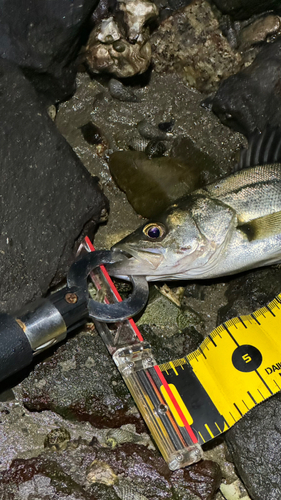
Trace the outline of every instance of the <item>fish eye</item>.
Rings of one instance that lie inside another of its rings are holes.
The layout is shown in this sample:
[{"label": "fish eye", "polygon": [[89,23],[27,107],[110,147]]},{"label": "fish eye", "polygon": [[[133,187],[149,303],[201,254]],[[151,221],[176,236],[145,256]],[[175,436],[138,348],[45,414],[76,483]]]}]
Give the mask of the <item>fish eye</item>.
[{"label": "fish eye", "polygon": [[150,238],[148,239],[154,239],[154,240],[164,237],[166,232],[165,229],[165,228],[162,224],[156,223],[150,223],[145,226],[144,225],[143,232],[144,234]]}]

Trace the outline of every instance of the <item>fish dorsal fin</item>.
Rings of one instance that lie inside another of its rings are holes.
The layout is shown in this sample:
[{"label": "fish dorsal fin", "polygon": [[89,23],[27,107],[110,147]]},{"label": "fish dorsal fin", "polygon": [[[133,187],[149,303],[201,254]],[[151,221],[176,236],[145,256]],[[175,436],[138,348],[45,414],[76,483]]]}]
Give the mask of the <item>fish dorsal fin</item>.
[{"label": "fish dorsal fin", "polygon": [[260,240],[264,239],[281,234],[281,211],[273,213],[253,220],[246,223],[239,224],[236,228],[245,233],[249,241]]},{"label": "fish dorsal fin", "polygon": [[281,162],[281,130],[279,126],[274,127],[268,126],[261,132],[257,128],[250,136],[248,143],[248,148],[242,148],[240,152],[240,158],[236,170],[239,170],[255,166]]}]

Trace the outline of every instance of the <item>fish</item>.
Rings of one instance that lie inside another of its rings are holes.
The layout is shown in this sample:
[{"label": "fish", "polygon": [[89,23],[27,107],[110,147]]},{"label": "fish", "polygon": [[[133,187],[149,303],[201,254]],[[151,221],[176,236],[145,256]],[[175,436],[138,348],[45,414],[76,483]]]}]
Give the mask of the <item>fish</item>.
[{"label": "fish", "polygon": [[229,275],[254,268],[281,262],[281,131],[279,127],[267,127],[262,133],[255,131],[249,141],[248,148],[241,150],[239,163],[232,174],[180,198],[155,219],[149,221],[114,245],[111,249],[123,252],[130,258],[124,263],[117,263],[110,267],[109,271],[112,276],[125,278],[130,275],[145,275],[148,281],[206,279]]}]

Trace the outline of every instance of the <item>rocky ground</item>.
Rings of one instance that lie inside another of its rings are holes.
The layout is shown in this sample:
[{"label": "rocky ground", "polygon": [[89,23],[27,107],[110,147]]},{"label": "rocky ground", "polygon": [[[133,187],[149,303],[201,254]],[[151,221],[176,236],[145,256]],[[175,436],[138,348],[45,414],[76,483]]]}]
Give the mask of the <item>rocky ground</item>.
[{"label": "rocky ground", "polygon": [[[84,174],[74,174],[79,215],[74,216],[75,206],[71,197],[71,219],[65,209],[62,230],[56,218],[50,227],[58,229],[63,262],[54,261],[57,233],[48,236],[43,218],[39,230],[44,249],[52,238],[56,241],[41,277],[36,266],[25,282],[36,283],[36,291],[30,290],[27,299],[45,292],[57,270],[63,275],[69,258],[68,218],[71,225],[71,240],[77,240],[90,220],[94,226],[103,219],[94,236],[96,248],[109,248],[159,209],[158,199],[162,209],[179,195],[232,172],[246,138],[255,127],[263,128],[267,123],[280,124],[280,20],[277,0],[270,2],[271,13],[264,12],[264,2],[216,0],[216,7],[203,0],[196,0],[188,5],[159,2],[143,14],[136,28],[124,6],[129,28],[127,35],[111,24],[98,28],[88,43],[87,66],[92,65],[90,74],[83,69],[76,77],[76,92],[69,100],[49,107],[50,118],[42,118],[42,103],[18,102],[17,111],[32,123],[31,109],[40,117],[21,146],[30,143],[33,132],[44,126],[46,143],[55,156],[39,151],[47,161],[42,173],[49,172],[52,164],[58,165],[62,178],[57,187],[64,185],[62,166],[68,171],[78,162],[78,171],[83,164],[94,178],[93,188],[83,188]],[[275,396],[252,410],[224,436],[204,446],[204,460],[184,470],[170,471],[151,440],[147,429],[110,356],[93,326],[89,323],[84,329],[70,335],[66,342],[35,359],[33,366],[6,383],[0,396],[0,499],[29,500],[39,499],[140,500],[160,499],[175,500],[248,500],[272,500],[280,497],[281,481],[278,466],[280,459],[280,395]],[[169,284],[169,289],[162,288],[163,283],[151,284],[149,304],[137,322],[145,339],[151,343],[156,358],[159,363],[191,353],[216,326],[234,316],[247,314],[264,305],[281,291],[281,269],[275,266],[219,280]],[[21,284],[9,305],[11,279],[7,286],[3,283],[4,306],[11,310],[23,299]],[[60,89],[54,80],[60,72],[56,61],[47,69],[53,80],[47,105],[54,93],[67,94],[65,80]],[[102,60],[110,61],[110,74],[98,75],[94,72],[103,43],[107,48]],[[113,51],[128,57],[117,68],[126,68],[126,75],[112,74]],[[129,72],[146,64],[149,54],[152,64],[143,76],[125,79]],[[24,95],[30,94],[29,83],[17,73],[20,88]],[[38,194],[37,212],[43,195],[38,192],[41,177],[36,175],[34,191]],[[48,81],[36,75],[36,87],[41,91]],[[12,143],[18,142],[24,121],[19,123]],[[104,1],[102,14],[97,11],[96,20],[111,9]],[[72,18],[78,27],[86,16],[86,9],[82,16]],[[148,34],[145,22],[159,20]],[[106,222],[107,204],[100,188],[109,200],[110,211]],[[49,208],[46,218],[58,215],[54,208]],[[134,43],[135,30],[139,30],[143,38]],[[67,73],[71,89],[73,67]],[[87,205],[87,218],[80,214]],[[16,70],[4,67],[7,75]],[[64,157],[55,155],[65,148]],[[23,265],[31,257],[22,256]],[[89,201],[92,191],[96,204]],[[26,193],[22,180],[18,186]],[[10,237],[7,229],[2,241]],[[34,240],[29,240],[31,255]],[[7,139],[3,136],[3,151]],[[16,231],[22,227],[19,219]],[[8,122],[7,111],[2,112]]]}]

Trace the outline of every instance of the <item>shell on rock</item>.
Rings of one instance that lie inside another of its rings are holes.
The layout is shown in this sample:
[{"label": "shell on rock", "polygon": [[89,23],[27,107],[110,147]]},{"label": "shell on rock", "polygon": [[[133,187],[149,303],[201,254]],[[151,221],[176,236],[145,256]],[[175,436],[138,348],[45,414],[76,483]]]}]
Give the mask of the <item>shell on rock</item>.
[{"label": "shell on rock", "polygon": [[66,428],[62,427],[58,427],[50,431],[47,435],[44,441],[44,446],[45,448],[49,448],[54,451],[60,451],[66,449],[67,446],[71,438],[71,436],[69,432]]},{"label": "shell on rock", "polygon": [[[86,49],[86,62],[90,70],[94,73],[112,73],[118,78],[128,77],[143,73],[147,70],[150,64],[151,56],[151,47],[149,42],[141,43],[131,44],[124,38],[120,39],[118,47],[116,47],[116,43],[112,44],[107,44],[97,43],[91,44],[90,39]],[[120,44],[122,40],[124,50],[120,53]]]},{"label": "shell on rock", "polygon": [[155,140],[150,140],[145,149],[145,152],[149,159],[150,158],[154,158],[163,156],[163,155],[167,149],[165,143],[161,141]]},{"label": "shell on rock", "polygon": [[87,475],[87,481],[91,483],[98,483],[103,484],[107,486],[112,486],[118,480],[117,476],[112,469],[107,463],[100,460],[94,460],[90,466]]},{"label": "shell on rock", "polygon": [[170,138],[171,136],[162,131],[156,126],[151,123],[146,119],[142,119],[137,125],[137,129],[141,136],[147,139],[152,140],[160,141],[161,140],[166,140]]},{"label": "shell on rock", "polygon": [[150,20],[154,19],[158,16],[159,12],[157,6],[152,2],[145,0],[119,0],[119,9],[124,12],[124,20],[128,28],[128,37],[129,41],[133,42],[137,41],[139,37],[143,30],[144,25]]},{"label": "shell on rock", "polygon": [[138,97],[134,94],[133,90],[128,87],[124,85],[119,81],[113,78],[112,78],[109,83],[109,91],[112,97],[121,101],[126,102],[138,102]]},{"label": "shell on rock", "polygon": [[151,46],[148,41],[149,35],[149,30],[146,24],[149,20],[154,19],[158,14],[158,9],[154,3],[144,0],[119,0],[119,10],[123,12],[124,27],[119,27],[118,22],[114,20],[112,16],[99,22],[91,33],[85,49],[85,61],[89,69],[94,73],[100,73],[104,72],[111,73],[119,78],[124,78],[143,73],[148,69],[151,61]]},{"label": "shell on rock", "polygon": [[92,38],[96,37],[96,38],[99,42],[107,44],[108,43],[113,43],[117,41],[121,38],[121,33],[117,24],[112,17],[109,18],[105,19],[102,20],[97,29],[93,31],[93,34]]},{"label": "shell on rock", "polygon": [[122,483],[114,486],[114,489],[120,500],[148,500],[148,498],[140,493],[136,491],[135,487],[124,484],[124,486]]},{"label": "shell on rock", "polygon": [[138,151],[140,152],[144,152],[146,148],[149,143],[149,140],[144,138],[139,135],[137,136],[135,136],[131,137],[128,143],[128,146],[130,150]]}]

